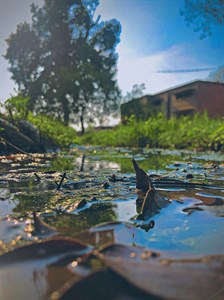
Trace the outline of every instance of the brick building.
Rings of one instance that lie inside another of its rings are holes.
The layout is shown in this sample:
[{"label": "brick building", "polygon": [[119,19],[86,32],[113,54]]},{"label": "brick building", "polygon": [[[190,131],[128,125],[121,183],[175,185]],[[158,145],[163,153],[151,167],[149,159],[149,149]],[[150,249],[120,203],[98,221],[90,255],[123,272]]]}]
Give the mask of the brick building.
[{"label": "brick building", "polygon": [[139,119],[146,119],[158,112],[162,112],[168,119],[171,116],[178,116],[190,114],[197,112],[201,113],[201,112],[207,111],[209,117],[224,117],[224,84],[213,82],[196,80],[192,82],[169,89],[153,95],[146,95],[140,98],[129,101],[121,106],[121,112],[122,122],[127,117],[133,114]]}]

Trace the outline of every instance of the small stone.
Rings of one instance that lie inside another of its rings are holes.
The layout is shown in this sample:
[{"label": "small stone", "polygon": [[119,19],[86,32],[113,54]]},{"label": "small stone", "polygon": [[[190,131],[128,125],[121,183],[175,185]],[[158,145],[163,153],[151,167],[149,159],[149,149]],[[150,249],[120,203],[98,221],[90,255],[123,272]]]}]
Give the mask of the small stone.
[{"label": "small stone", "polygon": [[187,174],[186,177],[188,179],[193,179],[195,177],[191,174]]}]

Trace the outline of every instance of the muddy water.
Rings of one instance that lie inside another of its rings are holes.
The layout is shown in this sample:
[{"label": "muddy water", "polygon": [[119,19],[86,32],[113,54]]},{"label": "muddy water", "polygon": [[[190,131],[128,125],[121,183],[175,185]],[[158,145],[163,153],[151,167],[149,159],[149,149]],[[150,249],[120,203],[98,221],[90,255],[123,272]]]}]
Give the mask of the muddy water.
[{"label": "muddy water", "polygon": [[[105,241],[104,230],[108,235],[106,242],[111,242],[142,245],[152,249],[180,251],[198,254],[222,254],[224,247],[223,225],[224,209],[224,175],[223,154],[203,153],[138,149],[134,150],[124,149],[115,149],[87,148],[79,147],[73,149],[68,153],[63,153],[51,155],[18,155],[0,158],[1,171],[0,176],[0,244],[2,253],[24,244],[44,238],[44,234],[38,233],[34,225],[33,212],[37,212],[41,219],[56,230],[56,234],[64,236],[78,237],[88,243],[102,245]],[[136,219],[138,213],[136,205],[135,176],[131,161],[134,157],[141,168],[151,175],[159,175],[182,180],[193,185],[169,183],[155,186],[158,192],[172,201],[170,205],[151,217],[155,224],[154,228],[148,231],[141,229],[140,224]],[[91,234],[81,234],[87,229],[101,232],[93,243]],[[130,225],[134,225],[135,234],[125,228]],[[66,176],[60,188],[57,188],[65,171]],[[105,225],[95,228],[99,224],[113,222],[112,225]],[[115,174],[117,180],[112,180]]]}]

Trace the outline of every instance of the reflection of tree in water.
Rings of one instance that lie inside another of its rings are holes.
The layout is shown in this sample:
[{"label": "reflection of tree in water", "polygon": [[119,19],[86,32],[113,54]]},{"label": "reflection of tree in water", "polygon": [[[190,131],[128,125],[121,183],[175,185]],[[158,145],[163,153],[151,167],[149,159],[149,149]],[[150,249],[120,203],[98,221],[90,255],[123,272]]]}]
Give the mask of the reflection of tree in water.
[{"label": "reflection of tree in water", "polygon": [[14,209],[13,211],[22,214],[26,214],[29,212],[37,211],[41,211],[46,210],[47,206],[53,205],[53,203],[51,203],[51,199],[55,198],[53,197],[51,193],[45,192],[42,192],[38,193],[32,193],[34,194],[24,193],[15,195],[13,199],[18,200],[18,204],[17,205]]},{"label": "reflection of tree in water", "polygon": [[61,232],[71,235],[77,232],[84,230],[101,223],[108,222],[116,220],[116,215],[113,209],[115,204],[107,202],[102,203],[96,203],[92,204],[89,208],[83,210],[76,214],[61,213],[57,215],[44,218],[46,222],[55,227]]},{"label": "reflection of tree in water", "polygon": [[51,170],[55,170],[63,172],[66,170],[74,170],[76,167],[74,163],[75,161],[75,157],[73,158],[69,158],[60,156],[60,157],[53,158],[51,162],[51,166],[48,168]]},{"label": "reflection of tree in water", "polygon": [[[158,153],[156,154],[152,154],[150,153],[147,158],[145,154],[144,153],[142,157],[143,159],[138,161],[139,166],[145,170],[153,169],[156,170],[162,170],[173,159],[178,159],[179,157],[176,158],[170,155],[162,155]],[[132,163],[130,157],[115,157],[109,158],[113,161],[119,164],[121,173],[133,173],[134,171]]]},{"label": "reflection of tree in water", "polygon": [[104,171],[104,174],[107,170],[107,169],[111,171],[111,169],[114,170],[114,169],[116,170],[120,169],[120,167],[118,163],[112,161],[98,160],[101,158],[97,158],[99,159],[95,161],[88,161],[85,166],[85,171],[89,170],[90,171]]},{"label": "reflection of tree in water", "polygon": [[103,203],[97,203],[92,205],[89,209],[79,213],[81,214],[79,215],[84,215],[87,219],[87,224],[91,227],[101,223],[108,222],[116,220],[116,215],[114,210],[113,209],[116,205],[113,203],[105,202]]}]

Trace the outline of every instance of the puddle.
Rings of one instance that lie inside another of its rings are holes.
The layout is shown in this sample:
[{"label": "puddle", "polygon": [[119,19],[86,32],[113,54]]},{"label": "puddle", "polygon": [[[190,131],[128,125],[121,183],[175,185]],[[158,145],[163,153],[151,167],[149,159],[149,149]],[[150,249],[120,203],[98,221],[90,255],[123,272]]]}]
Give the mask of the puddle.
[{"label": "puddle", "polygon": [[[219,237],[224,235],[222,230],[224,213],[224,190],[223,183],[224,167],[221,163],[223,154],[196,153],[188,151],[170,151],[139,149],[115,149],[89,148],[73,148],[70,153],[47,155],[14,155],[0,158],[1,173],[0,178],[0,216],[2,220],[0,224],[1,244],[3,251],[13,241],[13,247],[26,243],[29,238],[18,239],[18,236],[25,236],[27,225],[21,218],[29,219],[31,229],[29,234],[37,239],[34,235],[32,214],[35,210],[41,219],[56,229],[60,235],[73,236],[96,225],[107,222],[127,222],[136,226],[135,218],[138,214],[136,205],[135,178],[131,158],[135,158],[141,168],[147,171],[153,179],[162,176],[173,180],[155,185],[158,192],[172,201],[170,205],[152,217],[156,225],[148,232],[138,228],[140,234],[129,242],[156,249],[165,249],[202,254],[223,254],[224,240]],[[19,227],[5,221],[6,216],[14,222],[19,222]],[[66,173],[64,181],[58,190],[63,173]],[[182,183],[174,182],[182,179]],[[82,200],[82,207],[78,206]],[[118,234],[115,229],[115,238]],[[121,237],[118,241],[125,239]]]},{"label": "puddle", "polygon": [[[39,155],[14,155],[0,158],[0,254],[10,253],[16,259],[20,246],[39,247],[37,242],[46,241],[47,238],[57,237],[74,238],[97,249],[111,243],[120,244],[133,247],[140,246],[160,252],[173,253],[181,253],[182,257],[193,255],[199,256],[223,254],[224,244],[223,226],[224,216],[224,167],[222,163],[224,155],[212,153],[196,153],[188,151],[178,151],[138,149],[111,149],[77,147],[66,153]],[[35,295],[37,299],[49,299],[49,295],[62,285],[68,280],[80,280],[79,276],[69,269],[66,262],[58,265],[51,262],[57,259],[54,255],[42,261],[34,259],[21,261],[3,268],[0,276],[5,285],[3,296],[15,299],[18,293],[22,298],[26,295]],[[132,163],[132,157],[136,160],[139,166],[149,174],[156,190],[161,196],[170,200],[170,204],[160,210],[149,218],[144,221],[137,219],[140,208],[136,191],[136,178]],[[24,288],[28,281],[30,287],[26,294]],[[77,262],[71,259],[70,264],[76,268]],[[5,276],[11,276],[13,270],[13,275],[9,284]],[[9,289],[10,284],[17,285],[14,290]],[[24,275],[24,280],[19,277],[22,271]],[[62,242],[55,240],[57,247]],[[58,251],[63,254],[59,246]],[[42,247],[47,247],[46,242]]]}]

